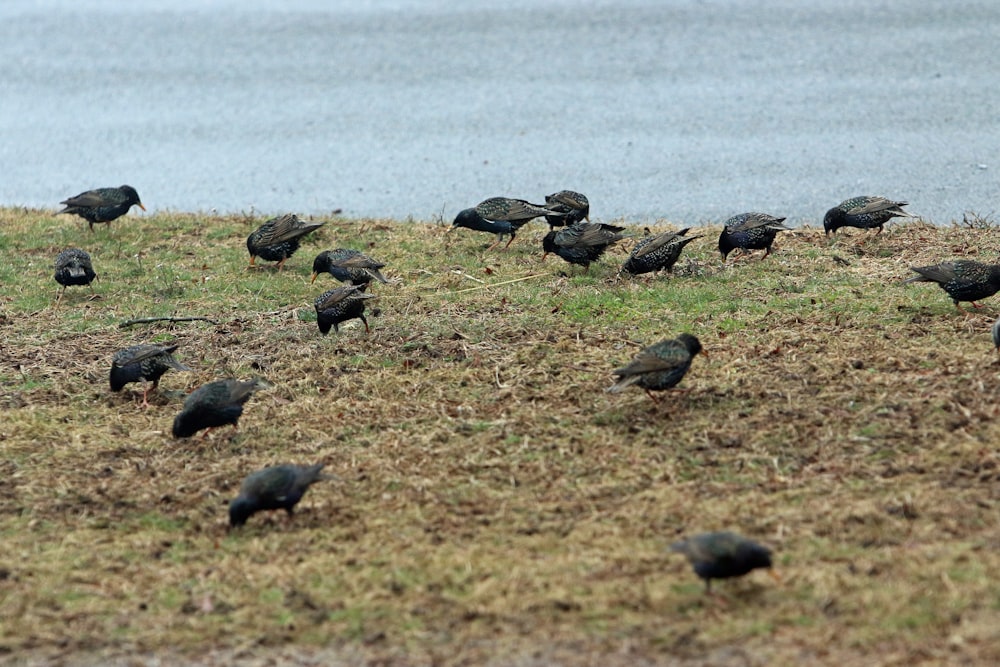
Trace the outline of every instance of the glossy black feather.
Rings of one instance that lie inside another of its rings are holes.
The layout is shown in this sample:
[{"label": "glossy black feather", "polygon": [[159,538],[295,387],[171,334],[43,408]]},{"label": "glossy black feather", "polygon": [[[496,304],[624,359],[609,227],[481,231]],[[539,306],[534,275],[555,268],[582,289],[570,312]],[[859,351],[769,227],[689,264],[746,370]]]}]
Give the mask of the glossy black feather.
[{"label": "glossy black feather", "polygon": [[910,268],[919,275],[907,280],[903,284],[919,282],[933,282],[938,284],[952,299],[956,307],[961,302],[974,302],[991,296],[1000,291],[1000,265],[987,264],[971,260],[956,260],[928,266]]},{"label": "glossy black feather", "polygon": [[772,568],[772,555],[769,549],[753,541],[731,532],[712,532],[697,535],[671,545],[671,550],[685,555],[696,573],[706,584],[706,591],[711,591],[711,580],[739,577],[759,568]]},{"label": "glossy black feather", "polygon": [[247,476],[242,483],[239,496],[231,502],[229,509],[230,525],[234,527],[242,526],[256,512],[268,510],[285,510],[289,516],[293,515],[294,508],[299,502],[312,484],[331,477],[321,474],[324,464],[305,466],[289,464],[266,468]]},{"label": "glossy black feather", "polygon": [[842,227],[851,227],[863,229],[877,228],[880,234],[885,223],[895,217],[914,217],[902,209],[908,203],[874,196],[859,196],[844,201],[829,210],[824,217],[824,229],[827,236]]},{"label": "glossy black feather", "polygon": [[613,244],[625,237],[621,232],[626,228],[600,223],[583,222],[575,224],[561,230],[553,230],[547,233],[542,242],[544,257],[550,253],[554,253],[569,263],[581,265],[589,268],[590,263],[597,260]]},{"label": "glossy black feather", "polygon": [[297,251],[304,236],[324,225],[325,222],[303,222],[295,214],[287,214],[282,216],[268,220],[248,236],[246,243],[248,251],[251,256],[251,265],[256,257],[269,261],[283,262]]},{"label": "glossy black feather", "polygon": [[155,388],[158,384],[160,377],[169,370],[188,371],[192,369],[177,361],[172,354],[178,349],[179,343],[169,346],[147,345],[136,345],[120,350],[113,355],[109,378],[111,390],[116,392],[121,390],[126,384],[143,380],[151,382]]},{"label": "glossy black feather", "polygon": [[685,245],[701,236],[685,237],[690,228],[685,228],[678,232],[666,232],[656,235],[647,236],[638,242],[623,265],[621,270],[634,275],[638,275],[663,270],[670,272],[680,256]]},{"label": "glossy black feather", "polygon": [[765,249],[765,257],[770,254],[776,235],[781,231],[791,229],[783,224],[784,218],[779,218],[763,213],[750,212],[734,216],[726,221],[719,239],[718,248],[724,260],[734,249],[751,250]]},{"label": "glossy black feather", "polygon": [[119,187],[100,188],[84,192],[60,202],[66,206],[56,214],[75,214],[88,221],[91,232],[95,223],[107,223],[107,224],[128,212],[133,205],[138,205],[141,209],[146,210],[133,186],[123,185]]},{"label": "glossy black feather", "polygon": [[630,386],[635,385],[648,391],[660,391],[669,389],[677,385],[687,373],[694,357],[702,351],[702,345],[696,337],[683,332],[675,339],[670,339],[658,342],[642,350],[630,364],[612,372],[620,378],[608,391],[616,393]]},{"label": "glossy black feather", "polygon": [[317,255],[313,263],[313,282],[320,273],[328,273],[341,282],[348,282],[354,285],[368,284],[373,278],[382,283],[389,283],[380,271],[385,265],[358,251],[354,250],[342,249],[326,250]]},{"label": "glossy black feather", "polygon": [[359,319],[364,323],[366,332],[370,330],[364,314],[365,308],[365,301],[376,296],[365,293],[366,284],[358,286],[347,285],[325,292],[315,300],[314,305],[317,315],[317,322],[320,332],[325,335],[332,329],[339,332],[339,324],[352,319]]},{"label": "glossy black feather", "polygon": [[247,381],[241,381],[234,379],[223,379],[204,384],[189,395],[185,401],[182,410],[175,418],[172,433],[177,438],[189,437],[203,429],[232,424],[236,426],[243,411],[243,407],[255,391],[267,387],[266,383],[258,379]]},{"label": "glossy black feather", "polygon": [[73,285],[89,285],[97,276],[93,268],[90,256],[86,251],[78,248],[69,248],[59,253],[54,264],[54,280],[63,287],[63,293],[66,287]]}]

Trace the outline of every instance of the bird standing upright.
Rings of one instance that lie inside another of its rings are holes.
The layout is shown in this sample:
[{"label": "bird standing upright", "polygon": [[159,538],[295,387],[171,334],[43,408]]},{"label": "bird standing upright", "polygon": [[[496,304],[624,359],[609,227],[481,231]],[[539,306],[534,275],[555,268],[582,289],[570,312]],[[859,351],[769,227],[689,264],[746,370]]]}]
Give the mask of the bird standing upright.
[{"label": "bird standing upright", "polygon": [[321,480],[337,479],[335,476],[321,474],[324,464],[306,466],[287,464],[269,467],[251,474],[245,478],[241,485],[239,496],[231,502],[229,509],[230,527],[238,527],[244,525],[253,514],[259,511],[284,509],[290,520],[294,513],[294,509],[311,485]]},{"label": "bird standing upright", "polygon": [[743,576],[757,568],[768,568],[774,578],[778,578],[772,567],[772,555],[769,549],[751,540],[731,532],[725,531],[699,534],[671,545],[669,550],[684,554],[692,566],[695,572],[706,584],[705,593],[711,593],[711,580]]},{"label": "bird standing upright", "polygon": [[91,232],[95,223],[107,223],[110,229],[110,222],[125,214],[134,205],[138,205],[144,212],[146,209],[134,188],[128,185],[117,187],[100,188],[84,192],[60,202],[66,206],[63,210],[57,212],[57,214],[75,214],[88,221]]},{"label": "bird standing upright", "polygon": [[919,275],[906,280],[902,284],[921,282],[933,282],[938,284],[952,299],[957,309],[964,310],[959,306],[960,301],[971,302],[974,308],[982,307],[975,302],[993,295],[1000,291],[1000,265],[987,264],[971,260],[956,260],[928,266],[910,268]]},{"label": "bird standing upright", "polygon": [[[192,369],[178,362],[172,353],[178,349],[179,344],[165,346],[141,344],[128,347],[117,352],[113,356],[109,377],[110,387],[113,392],[119,392],[127,383],[143,381],[143,406],[149,407],[148,398],[149,390],[157,388],[160,377],[169,370],[188,371]],[[152,383],[152,387],[145,386],[147,381]]]},{"label": "bird standing upright", "polygon": [[621,378],[607,391],[617,393],[634,384],[642,388],[654,402],[659,402],[651,392],[666,390],[674,387],[681,381],[690,368],[693,358],[703,351],[700,341],[693,335],[682,333],[677,338],[661,341],[645,348],[627,366],[614,370],[613,374]]},{"label": "bird standing upright", "polygon": [[791,229],[783,224],[784,218],[779,218],[763,213],[751,212],[734,216],[726,221],[718,242],[718,247],[724,261],[730,252],[736,249],[749,250],[765,249],[765,258],[771,253],[773,243],[778,232]]},{"label": "bird standing upright", "polygon": [[70,285],[90,285],[97,276],[93,268],[90,255],[84,250],[77,248],[69,248],[59,253],[54,264],[55,271],[54,276],[55,281],[63,287],[56,300],[60,301],[66,289]]},{"label": "bird standing upright", "polygon": [[279,217],[270,219],[249,235],[246,242],[247,248],[251,258],[249,267],[255,267],[255,260],[258,256],[267,261],[278,261],[277,267],[280,271],[285,261],[294,254],[299,247],[302,237],[323,226],[325,222],[303,222],[295,214],[286,214]]},{"label": "bird standing upright", "polygon": [[882,197],[872,196],[859,196],[844,201],[827,211],[824,217],[824,229],[827,236],[842,227],[851,227],[863,229],[877,228],[876,236],[882,232],[884,224],[894,217],[917,217],[902,209],[908,202],[890,200]]}]

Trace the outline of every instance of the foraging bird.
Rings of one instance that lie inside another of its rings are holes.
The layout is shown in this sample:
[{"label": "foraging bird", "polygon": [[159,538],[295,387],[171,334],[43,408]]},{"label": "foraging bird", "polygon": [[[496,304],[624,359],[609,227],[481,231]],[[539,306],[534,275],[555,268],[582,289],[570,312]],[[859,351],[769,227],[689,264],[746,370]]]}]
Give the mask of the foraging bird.
[{"label": "foraging bird", "polygon": [[290,519],[295,507],[312,484],[320,480],[337,479],[333,476],[322,474],[323,463],[307,466],[288,464],[269,467],[247,476],[242,483],[239,496],[230,503],[229,510],[230,527],[238,527],[244,525],[249,518],[258,511],[284,509]]},{"label": "foraging bird", "polygon": [[894,201],[882,197],[868,196],[859,196],[844,201],[828,211],[825,215],[823,225],[827,235],[842,227],[853,227],[863,229],[879,228],[876,235],[883,231],[883,225],[894,217],[917,217],[905,211],[901,207],[906,206],[908,202]]},{"label": "foraging bird", "polygon": [[568,226],[584,220],[589,221],[589,200],[585,195],[571,190],[562,190],[545,197],[545,207],[558,214],[556,215],[549,214],[544,217],[551,228],[558,226]]},{"label": "foraging bird", "polygon": [[339,324],[352,319],[359,319],[364,323],[367,334],[371,330],[364,315],[365,307],[365,300],[377,297],[364,292],[367,284],[362,285],[347,285],[325,292],[315,300],[314,305],[317,315],[317,323],[320,331],[323,335],[327,334],[332,326],[334,330],[339,332]]},{"label": "foraging bird", "polygon": [[348,282],[354,285],[368,284],[373,278],[384,284],[389,283],[379,270],[386,265],[377,261],[358,251],[349,249],[324,250],[315,257],[313,264],[313,273],[311,282],[314,282],[320,273],[328,272],[336,279],[342,282]]},{"label": "foraging bird", "polygon": [[535,218],[553,214],[552,210],[523,200],[503,197],[493,197],[480,202],[476,207],[462,210],[454,219],[452,228],[461,227],[497,234],[497,241],[490,248],[498,244],[508,234],[510,238],[504,249],[510,246],[516,236],[516,232],[525,224]]},{"label": "foraging bird", "polygon": [[292,256],[299,247],[302,237],[324,225],[326,222],[303,222],[294,214],[287,214],[271,219],[264,223],[247,238],[246,245],[251,258],[250,267],[255,266],[255,260],[258,256],[267,261],[278,261],[277,268],[280,270],[287,259]]},{"label": "foraging bird", "polygon": [[958,303],[962,301],[971,302],[974,308],[982,307],[976,301],[989,297],[1000,291],[1000,265],[992,265],[970,260],[956,260],[929,266],[911,268],[918,276],[905,280],[903,284],[919,282],[933,282],[938,284],[952,299],[957,309],[963,310]]},{"label": "foraging bird", "polygon": [[778,232],[791,229],[783,224],[784,218],[778,218],[764,213],[750,212],[734,216],[726,221],[718,242],[718,248],[724,261],[732,250],[741,249],[746,251],[764,249],[766,258],[771,253],[773,243]]},{"label": "foraging bird", "polygon": [[200,430],[231,424],[235,429],[242,413],[244,405],[255,391],[271,386],[259,378],[248,381],[241,381],[229,378],[204,384],[191,393],[185,401],[181,412],[176,415],[172,431],[175,438],[184,438],[192,436]]},{"label": "foraging bird", "polygon": [[146,209],[134,188],[128,185],[117,187],[100,188],[84,192],[59,203],[67,206],[56,214],[75,214],[88,221],[91,232],[95,223],[107,223],[110,229],[110,222],[124,215],[134,205],[138,205],[144,212]]},{"label": "foraging bird", "polygon": [[[188,371],[192,369],[178,362],[173,355],[180,344],[165,346],[143,344],[131,346],[116,352],[113,356],[109,378],[111,391],[118,392],[128,383],[142,381],[144,386],[143,397],[143,406],[150,407],[147,399],[150,389],[156,389],[161,376],[169,370]],[[147,381],[152,383],[152,387],[145,386]]]},{"label": "foraging bird", "polygon": [[778,578],[772,567],[771,550],[751,540],[731,532],[726,531],[699,534],[671,545],[669,550],[685,554],[695,572],[706,584],[706,593],[711,592],[711,579],[722,579],[742,576],[757,568],[766,568],[770,570],[773,577]]},{"label": "foraging bird", "polygon": [[54,279],[63,287],[56,301],[61,299],[67,287],[71,285],[90,285],[97,276],[93,268],[91,258],[87,252],[78,248],[70,248],[63,251],[57,256],[54,266],[55,270]]},{"label": "foraging bird", "polygon": [[671,272],[674,265],[679,258],[685,245],[701,236],[685,237],[690,228],[686,228],[676,232],[666,232],[641,239],[636,245],[620,270],[636,275],[663,270]]},{"label": "foraging bird", "polygon": [[555,253],[567,262],[584,266],[588,271],[590,263],[597,260],[605,251],[611,245],[625,237],[621,232],[626,228],[600,223],[583,222],[574,224],[562,230],[551,230],[543,239],[543,261],[549,253]]},{"label": "foraging bird", "polygon": [[700,341],[693,335],[682,333],[675,339],[664,340],[647,347],[640,352],[631,363],[612,372],[621,379],[606,391],[617,393],[632,385],[640,386],[654,402],[658,402],[651,392],[670,389],[678,384],[689,370],[694,357],[703,351]]}]

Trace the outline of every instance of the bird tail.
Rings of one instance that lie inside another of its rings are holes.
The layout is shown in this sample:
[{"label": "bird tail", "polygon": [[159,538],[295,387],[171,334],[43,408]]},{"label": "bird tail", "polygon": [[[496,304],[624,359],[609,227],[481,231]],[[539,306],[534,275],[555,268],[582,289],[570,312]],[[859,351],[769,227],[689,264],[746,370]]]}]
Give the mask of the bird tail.
[{"label": "bird tail", "polygon": [[639,380],[640,375],[630,375],[621,377],[614,385],[605,390],[610,393],[618,393],[630,386]]}]

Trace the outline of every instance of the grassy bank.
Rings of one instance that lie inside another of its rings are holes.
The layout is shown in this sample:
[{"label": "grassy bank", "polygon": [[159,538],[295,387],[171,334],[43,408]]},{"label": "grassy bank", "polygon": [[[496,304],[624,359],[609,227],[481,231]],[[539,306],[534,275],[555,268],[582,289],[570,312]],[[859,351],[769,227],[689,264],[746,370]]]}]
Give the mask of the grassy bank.
[{"label": "grassy bank", "polygon": [[[965,317],[935,285],[900,285],[910,266],[959,257],[994,260],[999,246],[995,228],[901,224],[872,239],[853,229],[831,242],[809,227],[779,236],[775,256],[723,265],[715,249],[718,228],[688,246],[673,277],[616,280],[629,243],[614,249],[586,274],[552,256],[540,263],[541,222],[525,228],[508,252],[482,250],[490,237],[437,224],[335,219],[310,237],[282,272],[248,269],[244,239],[263,219],[173,214],[131,215],[91,234],[78,219],[6,208],[0,212],[0,333],[0,468],[0,659],[144,654],[253,656],[295,647],[296,655],[398,664],[640,664],[674,659],[729,664],[1000,662],[998,403],[1000,368],[989,334],[1000,300]],[[317,330],[311,301],[334,284],[328,275],[309,285],[312,257],[323,248],[355,247],[385,262],[392,285],[376,285],[370,335],[355,321],[324,338]],[[782,584],[759,573],[717,586],[725,602],[707,597],[683,558],[664,549],[686,533],[734,529],[773,547]],[[255,516],[242,531],[226,532],[226,508],[244,475],[271,463],[318,461],[342,478],[313,487],[291,523],[278,514]],[[628,362],[641,346],[683,331],[698,335],[706,349],[676,392],[655,404],[638,389],[610,395],[611,370]],[[262,376],[276,386],[251,399],[239,427],[179,442],[169,427],[187,391],[221,376]],[[180,358],[197,371],[165,375],[149,409],[140,407],[138,384],[114,395],[106,386],[111,354],[127,344],[177,340]],[[71,287],[59,304],[51,267],[55,254],[71,245],[89,250],[100,278],[92,290]],[[207,316],[209,322],[118,325],[136,317]]]}]

